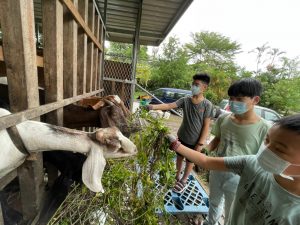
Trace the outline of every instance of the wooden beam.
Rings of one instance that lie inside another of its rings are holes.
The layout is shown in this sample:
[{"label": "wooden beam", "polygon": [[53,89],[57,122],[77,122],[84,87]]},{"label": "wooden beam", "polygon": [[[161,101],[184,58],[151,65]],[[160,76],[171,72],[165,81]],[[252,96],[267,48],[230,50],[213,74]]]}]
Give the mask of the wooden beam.
[{"label": "wooden beam", "polygon": [[[73,19],[73,17],[68,8],[64,7],[63,26],[63,82],[64,94],[64,98],[68,98],[77,95],[77,23]],[[77,7],[77,0],[73,0],[74,4],[72,5]]]},{"label": "wooden beam", "polygon": [[4,225],[4,220],[2,210],[2,206],[0,201],[0,224],[3,225]]},{"label": "wooden beam", "polygon": [[[1,28],[3,32],[3,48],[7,74],[10,108],[12,112],[18,112],[30,108],[38,107],[39,103],[36,50],[33,1],[7,0],[0,0]],[[18,168],[18,176],[19,180],[23,215],[24,220],[32,220],[38,213],[43,193],[43,186],[42,182],[43,178],[43,164],[41,154],[37,154],[38,160],[32,162],[27,162]]]},{"label": "wooden beam", "polygon": [[101,89],[92,92],[77,96],[59,101],[57,102],[51,103],[34,108],[28,109],[20,112],[5,116],[1,117],[0,118],[0,130],[5,129],[12,126],[17,124],[34,118],[52,111],[70,104],[80,100],[83,98],[86,98],[97,94],[103,91],[103,89]]},{"label": "wooden beam", "polygon": [[[98,61],[99,52],[96,46],[94,46],[94,65],[93,80],[92,85],[93,83],[93,90],[95,90],[99,88],[98,85],[98,81],[97,83],[98,77],[97,79],[98,75],[99,59]],[[96,15],[95,18],[95,28],[94,32],[97,38],[98,41],[99,39],[99,32],[100,24],[100,20],[98,15]]]},{"label": "wooden beam", "polygon": [[[44,65],[43,61],[43,57],[37,55],[36,57],[36,61],[37,67],[42,67],[44,66],[43,63]],[[0,44],[0,61],[5,61],[4,57],[3,50],[2,46]]]},{"label": "wooden beam", "polygon": [[[62,3],[58,0],[43,0],[43,40],[44,48],[43,52],[44,58],[44,71],[45,85],[44,83],[45,91],[45,103],[49,103],[59,101],[63,99],[63,48],[61,47],[63,44],[63,39],[61,36],[63,33],[63,7]],[[46,122],[62,126],[63,124],[63,108],[53,111],[46,115]]]},{"label": "wooden beam", "polygon": [[17,174],[17,170],[14,170],[12,171],[0,179],[0,190],[1,190],[7,186],[12,180],[16,178]]},{"label": "wooden beam", "polygon": [[[77,94],[81,94],[86,93],[86,83],[87,63],[87,36],[84,31],[83,27],[79,27],[78,31],[78,35],[77,56],[77,80],[78,84],[82,84],[77,86]],[[88,17],[88,0],[80,0],[78,3],[78,9],[80,14],[86,23],[87,23]]]},{"label": "wooden beam", "polygon": [[3,49],[6,67],[6,72],[8,81],[8,85],[10,104],[11,111],[15,112],[29,108],[39,106],[37,71],[36,58],[35,33],[34,30],[33,5],[32,1],[5,0],[1,0],[0,5],[2,17],[1,26],[3,34]]},{"label": "wooden beam", "polygon": [[[61,2],[63,2],[72,14],[74,18],[77,22],[85,31],[88,36],[95,45],[102,51],[103,51],[103,49],[101,45],[97,40],[95,36],[91,30],[88,28],[91,26],[87,26],[87,25],[82,18],[74,5],[71,0],[61,0]],[[94,7],[95,8],[95,7],[92,1],[91,3]],[[94,15],[95,13],[95,9],[94,10]]]},{"label": "wooden beam", "polygon": [[[86,86],[86,91],[88,92],[92,91],[93,74],[94,66],[94,43],[90,41],[89,40],[87,47],[87,67]],[[92,28],[92,32],[94,32],[94,28],[95,12],[95,7],[93,3],[94,2],[89,1],[88,10],[88,26]]]}]

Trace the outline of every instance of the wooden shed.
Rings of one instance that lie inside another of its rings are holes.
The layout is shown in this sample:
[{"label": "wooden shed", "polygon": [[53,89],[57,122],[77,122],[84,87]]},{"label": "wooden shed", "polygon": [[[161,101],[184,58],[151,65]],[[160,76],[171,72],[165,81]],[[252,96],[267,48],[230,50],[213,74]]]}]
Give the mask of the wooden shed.
[{"label": "wooden shed", "polygon": [[[12,114],[0,118],[0,131],[29,119],[40,120],[40,116],[45,115],[46,122],[58,125],[63,125],[63,107],[90,96],[110,94],[119,94],[130,108],[135,88],[135,78],[138,50],[140,45],[159,45],[164,39],[193,0],[130,0],[126,1],[118,0],[0,0],[0,78],[7,82],[9,103]],[[20,186],[23,219],[33,224],[39,216],[40,210],[43,203],[44,181],[42,154],[37,154],[37,160],[27,161],[17,169],[4,177],[0,178],[0,191],[17,176]],[[129,43],[133,44],[133,56],[131,64],[123,64],[104,61],[104,40]],[[44,98],[40,99],[39,90],[44,90]],[[0,206],[0,224],[4,223],[1,214],[1,203]]]}]

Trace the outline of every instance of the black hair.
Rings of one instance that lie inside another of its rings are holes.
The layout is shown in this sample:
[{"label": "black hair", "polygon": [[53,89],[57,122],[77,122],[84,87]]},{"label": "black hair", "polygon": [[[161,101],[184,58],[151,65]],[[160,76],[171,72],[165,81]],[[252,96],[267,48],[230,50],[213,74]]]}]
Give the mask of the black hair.
[{"label": "black hair", "polygon": [[200,74],[196,74],[193,76],[193,80],[199,80],[203,82],[208,85],[209,85],[210,81],[210,76],[208,74],[204,73],[198,73]]},{"label": "black hair", "polygon": [[295,132],[298,134],[300,134],[300,113],[297,114],[285,117],[282,118],[276,121],[275,120],[275,125],[277,125],[282,128]]},{"label": "black hair", "polygon": [[228,90],[228,96],[239,97],[250,97],[252,98],[256,96],[261,96],[262,92],[263,89],[261,84],[260,81],[257,80],[252,78],[243,78],[243,79],[236,81],[232,84],[231,85]]}]

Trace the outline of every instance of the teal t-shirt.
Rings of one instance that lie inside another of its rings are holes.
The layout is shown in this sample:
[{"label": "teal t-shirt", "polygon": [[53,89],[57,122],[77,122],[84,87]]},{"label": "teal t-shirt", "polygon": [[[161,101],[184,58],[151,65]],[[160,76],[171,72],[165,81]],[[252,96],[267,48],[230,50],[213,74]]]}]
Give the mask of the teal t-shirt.
[{"label": "teal t-shirt", "polygon": [[235,198],[231,206],[228,220],[226,225],[296,225],[300,224],[300,197],[289,192],[279,185],[275,180],[272,174],[267,172],[260,167],[255,156],[238,156],[234,157],[224,157],[226,167],[232,172],[239,174],[241,178],[238,187]]},{"label": "teal t-shirt", "polygon": [[176,104],[178,108],[182,108],[183,110],[183,120],[177,134],[179,139],[186,143],[187,144],[192,145],[196,145],[199,139],[201,133],[205,118],[210,118],[212,113],[212,104],[209,100],[205,99],[198,104],[194,104],[192,101],[191,97],[183,97],[176,101]]},{"label": "teal t-shirt", "polygon": [[222,157],[225,156],[251,155],[253,155],[257,153],[261,145],[264,141],[266,135],[270,126],[269,122],[261,118],[260,121],[254,124],[245,125],[241,125],[234,122],[231,117],[231,114],[227,114],[221,116],[216,122],[216,124],[214,128],[214,132],[215,136],[220,138],[220,142],[216,150],[217,155]]}]

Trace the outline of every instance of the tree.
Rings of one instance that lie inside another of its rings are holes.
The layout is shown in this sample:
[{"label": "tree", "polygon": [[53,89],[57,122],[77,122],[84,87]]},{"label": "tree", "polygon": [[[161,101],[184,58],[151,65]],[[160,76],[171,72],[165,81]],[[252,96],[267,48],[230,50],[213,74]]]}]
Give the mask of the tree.
[{"label": "tree", "polygon": [[189,68],[188,61],[188,57],[186,52],[184,48],[180,45],[179,40],[175,37],[170,37],[167,43],[164,44],[162,50],[162,54],[157,56],[157,58],[153,61],[152,66],[153,66],[151,79],[148,85],[153,89],[161,87],[165,87],[184,88],[182,89],[190,88],[191,76],[191,72]]},{"label": "tree", "polygon": [[211,75],[212,81],[209,89],[207,92],[206,97],[214,103],[217,104],[224,98],[227,98],[227,90],[230,84],[233,80],[237,79],[237,75],[238,67],[234,61],[236,54],[238,54],[240,50],[240,46],[237,42],[233,41],[226,37],[214,32],[203,32],[192,34],[193,41],[185,45],[185,47],[192,63],[192,67],[195,72],[205,72]]},{"label": "tree", "polygon": [[[111,42],[110,41],[109,46],[106,51],[106,53],[109,59],[114,60],[120,60],[120,58],[128,62],[130,62],[132,61],[132,57],[133,45],[131,44],[123,43]],[[138,55],[138,60],[148,60],[149,57],[147,53],[147,46],[140,46],[140,49]]]},{"label": "tree", "polygon": [[185,44],[185,46],[191,59],[195,64],[204,62],[212,67],[218,67],[224,63],[225,66],[234,60],[235,56],[239,53],[240,49],[240,44],[234,41],[232,41],[227,37],[223,36],[220,34],[213,32],[203,32],[199,33],[195,32],[197,33],[192,33],[193,42]]},{"label": "tree", "polygon": [[299,95],[300,79],[300,73],[299,68],[300,62],[298,57],[291,59],[285,56],[285,52],[281,51],[276,48],[271,48],[265,44],[261,46],[250,52],[255,52],[257,55],[257,68],[255,73],[255,77],[261,81],[264,89],[260,104],[278,111],[285,115],[287,115],[293,112],[296,112],[300,110],[299,103],[300,93]]}]

